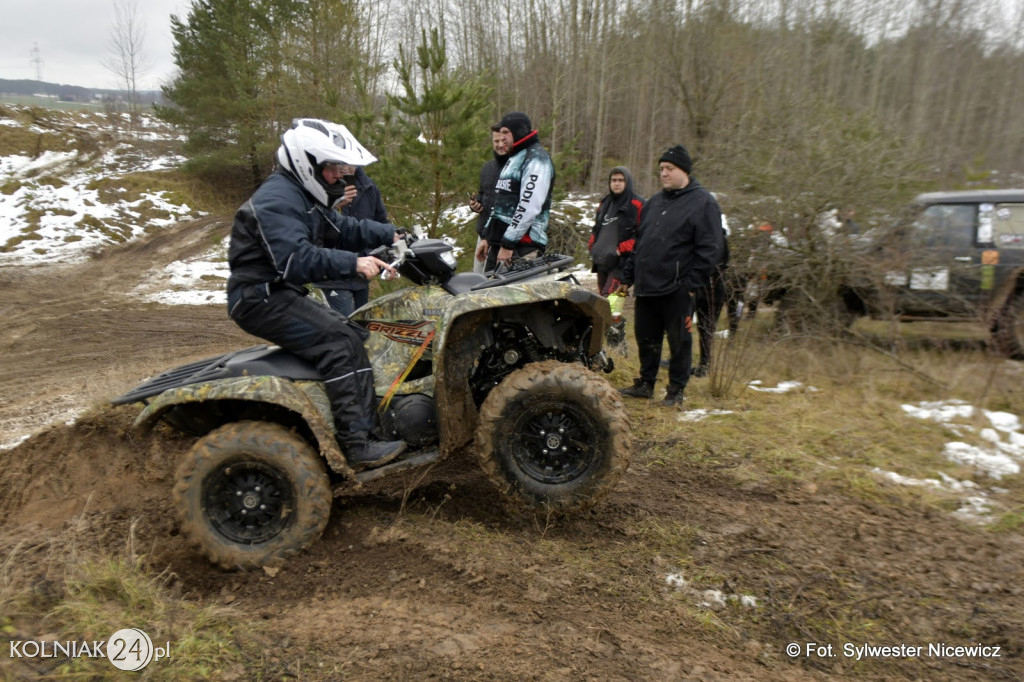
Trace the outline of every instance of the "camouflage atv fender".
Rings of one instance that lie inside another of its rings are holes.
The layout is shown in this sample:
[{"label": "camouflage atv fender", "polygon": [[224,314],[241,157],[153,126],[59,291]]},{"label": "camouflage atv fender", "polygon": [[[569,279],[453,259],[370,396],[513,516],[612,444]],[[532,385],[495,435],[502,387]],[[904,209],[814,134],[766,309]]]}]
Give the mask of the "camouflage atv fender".
[{"label": "camouflage atv fender", "polygon": [[[456,296],[445,308],[438,335],[434,342],[434,368],[436,383],[435,399],[442,438],[442,447],[446,452],[467,445],[473,440],[479,412],[473,401],[469,380],[486,336],[485,325],[492,319],[494,309],[537,304],[546,301],[574,307],[589,318],[594,328],[587,351],[591,356],[601,351],[605,333],[611,322],[610,306],[605,298],[569,282],[543,281],[507,285]],[[540,336],[552,330],[537,329]]]},{"label": "camouflage atv fender", "polygon": [[601,351],[605,332],[611,323],[610,305],[605,298],[574,283],[561,281],[540,281],[501,286],[463,294],[454,298],[444,311],[439,337],[434,342],[438,357],[443,356],[446,345],[446,337],[458,318],[470,312],[548,301],[561,302],[575,306],[589,317],[596,332],[591,336],[588,354],[593,355]]},{"label": "camouflage atv fender", "polygon": [[273,376],[244,376],[227,378],[171,389],[162,393],[146,406],[135,420],[135,426],[147,430],[152,428],[166,412],[177,405],[225,400],[254,402],[278,405],[301,416],[310,429],[317,442],[320,452],[332,470],[355,481],[355,474],[349,467],[335,439],[329,400],[320,382],[310,381],[293,381]]}]

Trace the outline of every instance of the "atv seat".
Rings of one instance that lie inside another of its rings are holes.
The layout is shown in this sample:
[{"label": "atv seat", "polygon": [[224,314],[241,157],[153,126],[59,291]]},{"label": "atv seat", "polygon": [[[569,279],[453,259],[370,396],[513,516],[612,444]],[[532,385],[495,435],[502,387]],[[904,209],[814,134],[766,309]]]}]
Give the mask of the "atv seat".
[{"label": "atv seat", "polygon": [[478,285],[488,281],[488,278],[482,274],[470,272],[456,273],[445,283],[443,284],[443,288],[451,294],[456,295],[470,291]]}]

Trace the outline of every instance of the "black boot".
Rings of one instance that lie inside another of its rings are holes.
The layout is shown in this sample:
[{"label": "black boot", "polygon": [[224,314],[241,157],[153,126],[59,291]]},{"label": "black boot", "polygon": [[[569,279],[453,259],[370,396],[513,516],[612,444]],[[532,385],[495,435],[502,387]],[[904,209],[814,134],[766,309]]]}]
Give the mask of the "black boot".
[{"label": "black boot", "polygon": [[653,384],[647,382],[642,379],[635,379],[632,387],[618,389],[620,394],[628,397],[645,398],[650,399],[653,395]]},{"label": "black boot", "polygon": [[406,449],[406,443],[400,440],[396,441],[381,441],[370,435],[365,441],[350,443],[343,446],[346,459],[351,467],[357,471],[379,467],[392,461]]},{"label": "black boot", "polygon": [[668,386],[665,397],[660,404],[670,407],[680,405],[684,400],[683,389],[678,387]]}]

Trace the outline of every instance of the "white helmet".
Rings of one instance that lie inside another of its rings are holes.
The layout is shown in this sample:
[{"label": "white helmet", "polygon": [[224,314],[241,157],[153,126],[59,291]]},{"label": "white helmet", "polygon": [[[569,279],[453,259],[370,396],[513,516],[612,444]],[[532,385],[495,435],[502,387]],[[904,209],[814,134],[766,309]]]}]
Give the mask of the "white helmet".
[{"label": "white helmet", "polygon": [[364,166],[377,161],[375,157],[359,143],[345,126],[318,119],[303,118],[293,120],[291,128],[281,136],[282,143],[277,152],[277,159],[281,166],[293,174],[316,200],[328,207],[333,206],[343,195],[345,184],[341,182],[328,186],[322,175],[323,164],[333,163],[357,166]]}]

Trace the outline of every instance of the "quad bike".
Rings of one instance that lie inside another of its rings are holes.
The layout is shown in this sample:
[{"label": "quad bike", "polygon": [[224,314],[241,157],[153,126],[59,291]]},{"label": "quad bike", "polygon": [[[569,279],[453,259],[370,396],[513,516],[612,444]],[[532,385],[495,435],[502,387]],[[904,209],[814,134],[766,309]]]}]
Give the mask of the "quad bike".
[{"label": "quad bike", "polygon": [[149,429],[162,419],[176,429],[199,437],[178,467],[172,496],[184,536],[212,562],[230,570],[277,564],[318,540],[328,521],[333,494],[461,452],[473,452],[487,476],[513,505],[563,514],[587,508],[610,491],[627,468],[631,452],[631,427],[618,395],[595,370],[611,371],[612,365],[601,346],[611,319],[607,300],[580,287],[571,275],[559,274],[572,263],[572,257],[552,255],[517,263],[493,276],[456,272],[453,248],[443,240],[405,238],[375,255],[389,259],[401,276],[416,284],[376,298],[350,317],[371,332],[365,346],[374,369],[381,437],[404,439],[413,451],[392,464],[358,473],[350,468],[336,440],[329,402],[316,368],[278,347],[261,345],[171,369],[113,400],[114,404],[146,403],[135,424]]}]

